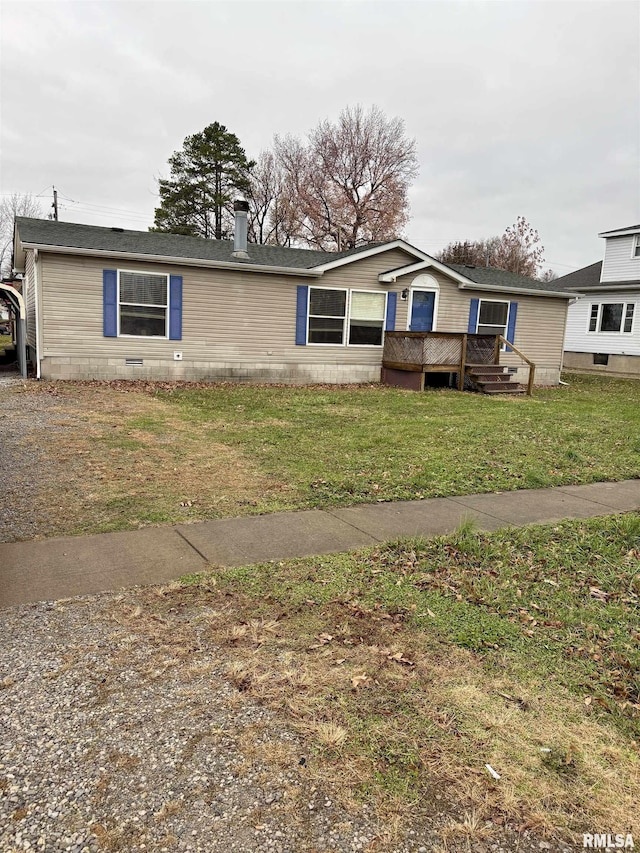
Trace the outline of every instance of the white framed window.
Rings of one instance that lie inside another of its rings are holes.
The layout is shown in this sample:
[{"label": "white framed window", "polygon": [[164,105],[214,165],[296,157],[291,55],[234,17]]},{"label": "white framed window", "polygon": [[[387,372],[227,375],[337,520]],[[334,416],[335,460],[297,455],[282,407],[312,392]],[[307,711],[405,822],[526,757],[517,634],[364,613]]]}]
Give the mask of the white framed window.
[{"label": "white framed window", "polygon": [[168,275],[146,273],[118,270],[118,336],[168,338],[168,302],[169,296]]},{"label": "white framed window", "polygon": [[588,333],[631,333],[633,329],[633,323],[635,311],[635,303],[613,302],[609,303],[591,303],[588,327]]},{"label": "white framed window", "polygon": [[480,299],[479,304],[477,326],[476,330],[477,334],[499,335],[506,338],[510,303],[507,301],[500,301]]},{"label": "white framed window", "polygon": [[382,291],[366,291],[331,288],[309,287],[309,296],[307,318],[307,345],[382,346],[386,313],[387,293]]},{"label": "white framed window", "polygon": [[341,345],[345,344],[345,324],[347,312],[347,301],[348,291],[344,289],[334,289],[310,287],[309,294],[307,344]]},{"label": "white framed window", "polygon": [[634,236],[632,248],[632,258],[640,258],[640,233]]},{"label": "white framed window", "polygon": [[384,292],[351,290],[350,295],[349,332],[349,346],[382,346],[383,336],[386,312],[386,304],[387,294]]}]

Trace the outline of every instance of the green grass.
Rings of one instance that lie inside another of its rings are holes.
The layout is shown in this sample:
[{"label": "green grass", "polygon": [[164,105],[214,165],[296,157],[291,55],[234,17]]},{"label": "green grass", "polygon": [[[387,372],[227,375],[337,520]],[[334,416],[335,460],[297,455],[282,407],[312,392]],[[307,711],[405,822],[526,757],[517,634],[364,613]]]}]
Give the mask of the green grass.
[{"label": "green grass", "polygon": [[378,386],[316,387],[126,383],[63,383],[32,385],[27,393],[56,393],[62,416],[71,418],[52,445],[26,427],[55,464],[64,464],[67,497],[61,510],[58,477],[38,493],[38,512],[48,535],[89,533],[280,511],[584,483],[640,477],[640,381],[575,376],[568,387],[537,390],[533,398],[501,399],[453,391],[407,392]]},{"label": "green grass", "polygon": [[12,339],[10,335],[0,335],[0,352],[2,352],[6,346],[12,346]]},{"label": "green grass", "polygon": [[[483,819],[538,826],[551,834],[582,833],[589,825],[631,825],[640,772],[640,514],[631,514],[482,533],[465,525],[454,535],[427,540],[403,540],[376,549],[238,568],[218,568],[213,575],[184,577],[182,589],[167,596],[165,608],[186,607],[193,601],[210,613],[213,639],[228,649],[230,678],[240,687],[284,714],[310,736],[313,754],[328,764],[327,774],[395,813],[410,805],[415,816],[436,790],[445,789]],[[490,763],[503,775],[499,786],[489,779],[483,764]],[[342,733],[339,745],[325,733],[328,724]],[[455,834],[464,831],[457,822],[449,828]]]},{"label": "green grass", "polygon": [[487,667],[504,666],[506,654],[517,677],[550,680],[582,696],[587,696],[615,722],[631,735],[640,736],[640,515],[631,514],[482,533],[465,528],[453,536],[422,540],[402,540],[374,550],[274,564],[219,570],[218,582],[239,589],[259,600],[296,608],[312,601],[321,607],[337,601],[357,601],[362,607],[407,616],[416,630],[437,631],[446,642],[482,655]]},{"label": "green grass", "polygon": [[622,479],[640,476],[640,383],[636,381],[570,376],[570,386],[536,391],[533,398],[504,400],[453,391],[430,391],[420,394],[379,387],[315,388],[249,386],[222,386],[161,392],[161,397],[178,407],[182,416],[206,439],[239,448],[261,471],[289,486],[288,503],[259,502],[258,511],[285,508],[341,505],[382,500],[398,500]]}]

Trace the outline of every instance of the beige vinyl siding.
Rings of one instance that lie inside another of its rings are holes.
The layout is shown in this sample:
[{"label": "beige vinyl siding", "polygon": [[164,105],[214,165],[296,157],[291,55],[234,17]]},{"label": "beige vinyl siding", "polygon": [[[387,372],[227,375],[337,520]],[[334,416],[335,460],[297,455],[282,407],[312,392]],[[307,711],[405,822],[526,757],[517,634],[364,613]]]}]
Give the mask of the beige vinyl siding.
[{"label": "beige vinyl siding", "polygon": [[606,238],[604,259],[601,276],[601,282],[640,281],[640,257],[632,257],[636,235],[626,235],[624,236]]},{"label": "beige vinyl siding", "polygon": [[[129,358],[172,359],[175,350],[181,351],[185,360],[233,363],[246,363],[247,359],[273,360],[280,363],[379,364],[382,347],[365,348],[342,346],[295,346],[297,285],[329,287],[342,287],[389,292],[391,286],[378,283],[377,274],[409,263],[412,258],[401,250],[390,250],[335,269],[318,278],[277,275],[253,272],[217,270],[165,264],[122,261],[48,253],[42,255],[43,357]],[[183,279],[182,341],[173,341],[150,338],[108,338],[103,336],[103,268],[181,275]]]},{"label": "beige vinyl siding", "polygon": [[26,329],[27,343],[35,352],[36,344],[36,301],[35,278],[35,271],[34,250],[27,250],[25,258],[24,294],[25,298],[26,316]]},{"label": "beige vinyl siding", "polygon": [[[518,309],[514,344],[541,369],[559,370],[562,361],[563,343],[568,300],[563,298],[540,296],[528,296],[520,294],[476,291],[458,288],[458,283],[438,271],[428,270],[429,274],[436,278],[439,284],[439,292],[436,315],[434,319],[434,331],[467,332],[470,312],[470,303],[473,298],[518,302]],[[396,329],[406,329],[409,300],[404,301],[399,298],[396,322]],[[519,366],[523,363],[514,353],[502,353],[500,362],[506,365]],[[420,273],[398,278],[397,285],[400,289],[410,287],[412,282]]]},{"label": "beige vinyl siding", "polygon": [[[47,252],[40,254],[38,279],[42,336],[43,375],[64,378],[84,376],[166,378],[203,378],[277,381],[321,381],[335,382],[374,381],[378,379],[383,347],[354,347],[342,345],[295,345],[297,285],[397,292],[396,330],[406,329],[408,300],[402,300],[400,294],[419,274],[405,275],[392,284],[380,284],[377,275],[409,264],[415,259],[397,248],[335,268],[319,277],[290,276],[241,270],[219,270],[151,262],[121,261]],[[427,270],[440,283],[434,330],[467,332],[471,298],[502,299],[519,303],[515,344],[537,364],[539,381],[557,381],[561,364],[567,299],[459,290],[458,283],[442,273]],[[113,269],[179,275],[183,277],[182,340],[103,336],[103,269]],[[503,353],[501,362],[519,367],[522,363],[514,353]],[[125,359],[143,359],[144,368],[127,367]],[[174,352],[181,352],[182,361],[174,361]]]}]

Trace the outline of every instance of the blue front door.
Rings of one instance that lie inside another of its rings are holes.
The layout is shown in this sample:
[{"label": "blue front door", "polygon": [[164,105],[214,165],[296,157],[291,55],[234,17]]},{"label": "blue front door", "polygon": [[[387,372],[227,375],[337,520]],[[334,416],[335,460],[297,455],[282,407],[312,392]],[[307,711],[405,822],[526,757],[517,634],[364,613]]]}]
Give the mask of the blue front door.
[{"label": "blue front door", "polygon": [[432,291],[426,291],[414,290],[412,293],[412,303],[410,327],[410,331],[431,331],[433,326],[433,322],[435,299],[435,293]]}]

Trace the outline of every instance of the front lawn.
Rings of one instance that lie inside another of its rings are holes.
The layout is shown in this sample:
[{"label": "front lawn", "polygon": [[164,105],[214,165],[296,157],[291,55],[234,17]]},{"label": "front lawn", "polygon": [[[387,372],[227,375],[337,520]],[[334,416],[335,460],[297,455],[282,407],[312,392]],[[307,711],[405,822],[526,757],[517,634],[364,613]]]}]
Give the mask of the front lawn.
[{"label": "front lawn", "polygon": [[307,738],[309,772],[333,784],[347,805],[373,801],[385,825],[403,830],[423,823],[437,828],[444,844],[497,840],[507,828],[582,844],[582,833],[601,827],[613,832],[638,833],[637,793],[640,788],[640,574],[640,514],[481,533],[465,528],[448,537],[403,541],[359,552],[218,570],[148,594],[145,606],[129,624],[172,633],[172,619],[189,620],[199,635],[224,648],[229,679],[242,691],[266,704]]},{"label": "front lawn", "polygon": [[[285,484],[289,492],[285,500],[288,507],[344,505],[382,500],[399,500],[612,480],[640,476],[640,382],[572,376],[570,386],[537,391],[532,398],[501,399],[447,390],[417,393],[377,387],[337,388],[282,388],[225,386],[210,390],[178,389],[160,396],[178,406],[182,417],[206,438],[238,449],[265,474]],[[264,502],[261,509],[275,509],[271,501]]]},{"label": "front lawn", "polygon": [[[84,533],[253,513],[532,488],[640,477],[640,381],[570,376],[569,386],[537,390],[532,398],[500,399],[448,390],[431,390],[421,394],[376,386],[328,386],[174,385],[167,383],[30,383],[26,388],[2,389],[5,436],[13,434],[22,447],[7,447],[16,483],[31,482],[32,488],[16,488],[9,497],[14,518],[35,515],[34,534]],[[35,415],[41,402],[46,404],[46,419]],[[0,538],[20,538],[7,527]],[[35,470],[20,474],[23,463]]]}]

